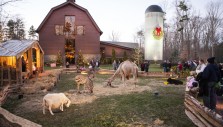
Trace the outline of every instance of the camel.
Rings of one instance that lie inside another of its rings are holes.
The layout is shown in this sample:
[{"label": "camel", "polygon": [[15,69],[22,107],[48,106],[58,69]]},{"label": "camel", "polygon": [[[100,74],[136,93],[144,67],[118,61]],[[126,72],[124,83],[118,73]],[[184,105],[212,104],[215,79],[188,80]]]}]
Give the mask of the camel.
[{"label": "camel", "polygon": [[112,75],[113,76],[109,78],[107,84],[108,86],[112,87],[111,83],[114,79],[117,74],[120,74],[124,85],[125,87],[126,82],[126,78],[128,81],[132,73],[133,77],[135,86],[136,88],[136,82],[138,75],[138,66],[134,63],[128,60],[127,60],[123,62],[119,65],[119,66],[115,73]]}]

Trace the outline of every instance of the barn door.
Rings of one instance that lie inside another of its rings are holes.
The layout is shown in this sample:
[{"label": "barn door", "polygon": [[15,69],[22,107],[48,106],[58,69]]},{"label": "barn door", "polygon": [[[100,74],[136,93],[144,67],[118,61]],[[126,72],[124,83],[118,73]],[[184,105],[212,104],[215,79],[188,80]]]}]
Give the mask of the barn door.
[{"label": "barn door", "polygon": [[66,40],[65,47],[65,52],[66,62],[69,62],[71,64],[75,64],[75,39],[66,39],[65,42]]}]

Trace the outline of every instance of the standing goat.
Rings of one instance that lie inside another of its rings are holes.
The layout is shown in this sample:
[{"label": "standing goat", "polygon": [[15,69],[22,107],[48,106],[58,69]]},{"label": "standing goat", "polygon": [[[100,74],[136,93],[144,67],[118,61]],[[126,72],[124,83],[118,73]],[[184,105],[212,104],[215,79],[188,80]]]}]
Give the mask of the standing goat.
[{"label": "standing goat", "polygon": [[79,88],[81,84],[84,85],[84,90],[87,89],[89,90],[89,93],[93,93],[93,86],[94,88],[92,78],[94,78],[94,72],[88,72],[88,75],[86,76],[82,75],[78,75],[75,77],[75,81],[77,84],[78,93],[80,93],[80,92]]},{"label": "standing goat", "polygon": [[127,60],[121,63],[116,71],[111,78],[108,79],[107,85],[111,86],[111,83],[114,79],[117,74],[120,74],[124,85],[126,84],[126,78],[127,80],[129,79],[131,75],[133,75],[134,83],[136,87],[136,82],[138,75],[138,66],[134,63],[128,60]]}]

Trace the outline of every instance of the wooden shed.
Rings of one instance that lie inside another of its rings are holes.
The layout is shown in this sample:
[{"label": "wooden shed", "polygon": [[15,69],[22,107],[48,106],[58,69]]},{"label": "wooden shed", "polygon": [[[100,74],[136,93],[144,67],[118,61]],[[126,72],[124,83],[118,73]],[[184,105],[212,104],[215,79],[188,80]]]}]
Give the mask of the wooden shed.
[{"label": "wooden shed", "polygon": [[32,76],[34,70],[38,70],[42,71],[43,70],[44,62],[44,53],[38,42],[39,41],[31,40],[10,40],[0,44],[0,76],[1,86],[7,83],[11,84],[12,82],[21,83],[22,83],[23,80],[25,76]]}]

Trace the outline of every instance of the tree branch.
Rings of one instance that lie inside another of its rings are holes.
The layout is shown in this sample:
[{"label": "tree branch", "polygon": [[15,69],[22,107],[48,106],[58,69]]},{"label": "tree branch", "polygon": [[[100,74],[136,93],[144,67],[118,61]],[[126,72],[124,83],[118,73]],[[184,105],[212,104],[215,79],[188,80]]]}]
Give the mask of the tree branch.
[{"label": "tree branch", "polygon": [[0,4],[0,7],[8,4],[14,2],[21,1],[23,0],[11,0],[4,2]]}]

